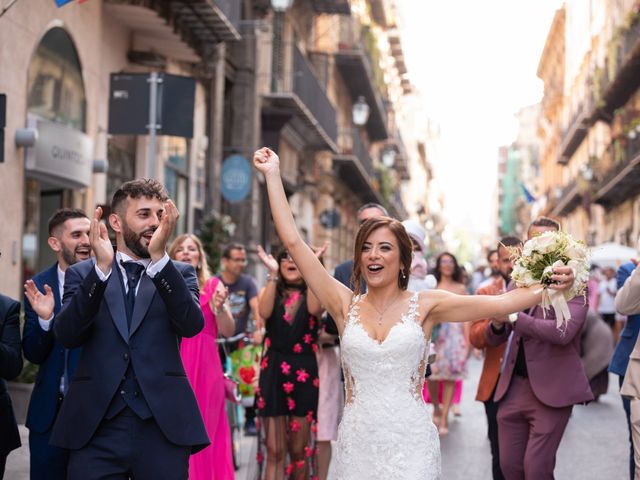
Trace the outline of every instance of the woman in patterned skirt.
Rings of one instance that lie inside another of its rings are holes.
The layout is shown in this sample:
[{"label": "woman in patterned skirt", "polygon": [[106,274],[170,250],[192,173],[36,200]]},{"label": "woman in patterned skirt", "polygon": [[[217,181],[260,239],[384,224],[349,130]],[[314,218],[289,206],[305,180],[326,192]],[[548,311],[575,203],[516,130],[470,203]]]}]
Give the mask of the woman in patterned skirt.
[{"label": "woman in patterned skirt", "polygon": [[266,467],[264,463],[265,454],[258,452],[258,461],[267,480],[288,478],[305,479],[315,473],[315,448],[312,431],[315,427],[318,402],[318,367],[316,358],[318,327],[318,319],[322,313],[322,308],[317,298],[308,290],[299,270],[287,252],[281,251],[276,258],[266,254],[262,248],[258,247],[258,255],[269,271],[266,284],[259,294],[259,314],[265,320],[266,331],[257,400],[258,414],[261,419],[261,446],[266,446]]}]

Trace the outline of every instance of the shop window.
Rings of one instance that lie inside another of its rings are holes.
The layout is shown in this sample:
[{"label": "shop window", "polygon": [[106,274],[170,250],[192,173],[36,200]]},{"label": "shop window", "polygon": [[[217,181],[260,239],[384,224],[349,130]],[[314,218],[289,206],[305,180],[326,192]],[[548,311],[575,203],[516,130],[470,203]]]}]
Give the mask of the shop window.
[{"label": "shop window", "polygon": [[166,152],[164,166],[164,183],[170,197],[173,201],[181,214],[176,227],[176,234],[186,233],[187,229],[188,208],[189,162],[189,141],[181,137],[166,137]]},{"label": "shop window", "polygon": [[71,38],[63,28],[55,27],[46,32],[31,61],[28,74],[28,111],[46,119],[60,123],[84,131],[86,118],[86,101],[82,75],[82,70],[78,55]]}]

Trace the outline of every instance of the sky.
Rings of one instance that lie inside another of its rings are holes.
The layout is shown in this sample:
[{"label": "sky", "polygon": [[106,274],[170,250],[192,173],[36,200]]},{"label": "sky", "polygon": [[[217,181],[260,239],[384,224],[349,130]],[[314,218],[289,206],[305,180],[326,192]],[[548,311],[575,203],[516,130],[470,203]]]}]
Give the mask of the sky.
[{"label": "sky", "polygon": [[422,94],[428,116],[442,128],[439,156],[434,162],[436,181],[445,198],[445,216],[452,227],[463,228],[475,237],[495,235],[495,193],[497,181],[497,151],[499,146],[510,144],[515,138],[517,127],[514,115],[520,108],[539,102],[542,98],[543,83],[535,74],[555,10],[563,3],[559,0],[397,0],[399,26],[410,80]]}]

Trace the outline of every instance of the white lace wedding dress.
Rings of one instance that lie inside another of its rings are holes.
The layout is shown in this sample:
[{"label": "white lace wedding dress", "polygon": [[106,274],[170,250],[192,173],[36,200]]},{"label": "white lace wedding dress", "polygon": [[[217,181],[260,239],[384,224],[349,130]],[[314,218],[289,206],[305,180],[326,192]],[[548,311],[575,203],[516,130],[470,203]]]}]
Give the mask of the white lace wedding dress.
[{"label": "white lace wedding dress", "polygon": [[354,297],[341,340],[341,351],[346,391],[346,403],[331,468],[330,478],[337,480],[393,480],[438,480],[441,474],[439,437],[422,396],[422,389],[428,351],[428,344],[418,320],[418,293],[411,298],[409,309],[391,329],[382,344],[370,337],[360,322],[359,313],[359,302],[365,295]]}]

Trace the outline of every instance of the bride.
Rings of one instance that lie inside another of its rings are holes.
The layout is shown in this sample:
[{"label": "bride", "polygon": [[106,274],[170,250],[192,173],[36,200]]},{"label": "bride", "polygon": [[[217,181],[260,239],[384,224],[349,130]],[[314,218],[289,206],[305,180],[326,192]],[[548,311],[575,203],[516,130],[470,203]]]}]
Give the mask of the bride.
[{"label": "bride", "polygon": [[[407,291],[412,255],[412,242],[401,223],[388,217],[372,218],[363,223],[356,235],[353,272],[356,292],[350,290],[332,277],[299,235],[287,201],[280,176],[278,155],[266,147],[255,152],[253,161],[256,168],[264,175],[273,219],[280,239],[300,270],[308,286],[335,320],[341,337],[341,347],[346,393],[346,403],[339,430],[335,457],[332,463],[332,478],[339,480],[381,479],[438,479],[440,475],[440,449],[438,435],[421,395],[432,327],[439,322],[460,322],[493,317],[497,320],[508,321],[505,316],[537,304],[541,301],[541,287],[520,288],[499,296],[460,296],[441,290],[429,290],[417,293]],[[561,290],[571,288],[574,278],[570,268],[558,267],[555,271],[553,288]],[[361,277],[367,283],[367,293],[363,295],[358,291]]]}]

